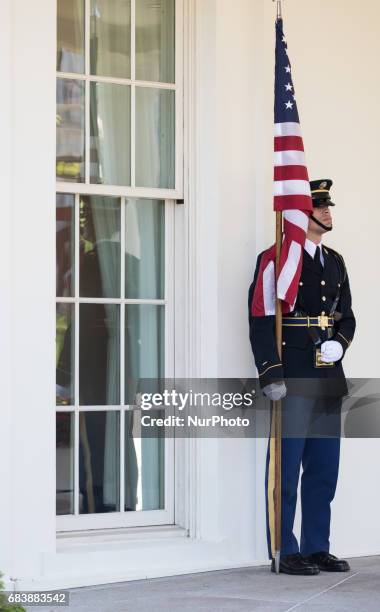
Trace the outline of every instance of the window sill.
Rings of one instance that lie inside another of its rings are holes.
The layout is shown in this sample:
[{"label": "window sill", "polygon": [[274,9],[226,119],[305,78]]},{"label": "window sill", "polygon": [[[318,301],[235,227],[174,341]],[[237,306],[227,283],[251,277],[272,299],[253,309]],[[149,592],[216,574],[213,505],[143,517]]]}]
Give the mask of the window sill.
[{"label": "window sill", "polygon": [[189,537],[187,530],[176,525],[167,525],[165,526],[131,527],[133,528],[93,530],[65,532],[57,532],[57,553],[69,552],[79,548],[87,550],[95,546],[97,550],[103,548],[108,548],[123,547],[127,544],[138,542],[150,542],[158,540],[163,540]]}]

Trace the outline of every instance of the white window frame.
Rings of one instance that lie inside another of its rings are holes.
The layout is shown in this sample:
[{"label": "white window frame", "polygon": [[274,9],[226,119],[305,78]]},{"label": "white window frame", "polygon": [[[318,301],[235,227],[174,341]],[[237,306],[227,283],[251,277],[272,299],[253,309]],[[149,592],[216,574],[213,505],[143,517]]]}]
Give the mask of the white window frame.
[{"label": "white window frame", "polygon": [[[183,199],[183,151],[184,147],[183,140],[183,51],[184,43],[183,28],[183,0],[175,0],[175,84],[135,80],[135,8],[136,0],[131,0],[131,79],[116,78],[90,75],[90,39],[87,34],[90,30],[90,0],[85,0],[85,74],[62,72],[57,72],[57,78],[65,78],[83,81],[85,85],[85,183],[76,182],[56,181],[56,191],[60,193],[72,193],[96,195],[161,199]],[[90,161],[89,157],[90,145],[90,82],[109,83],[127,85],[131,86],[131,186],[120,186],[90,183]],[[175,189],[135,187],[135,120],[135,94],[136,86],[158,89],[175,91]]]},{"label": "white window frame", "polygon": [[[86,139],[85,180],[89,181],[89,89],[91,81],[121,83],[131,86],[131,140],[134,144],[134,137],[135,85],[168,89],[176,91],[175,100],[175,189],[141,188],[133,186],[119,186],[56,181],[56,193],[75,194],[75,297],[67,298],[56,297],[56,303],[73,303],[75,310],[75,402],[73,406],[56,406],[56,412],[70,412],[74,414],[75,449],[79,449],[79,412],[117,410],[120,415],[120,494],[119,507],[124,508],[124,423],[125,413],[129,408],[124,403],[124,320],[126,304],[161,304],[165,309],[165,377],[174,378],[176,374],[175,345],[175,276],[175,200],[183,197],[183,47],[184,43],[183,0],[176,0],[175,15],[175,84],[135,81],[135,56],[134,52],[135,0],[131,0],[131,79],[115,79],[107,77],[89,76],[89,36],[86,35],[85,54],[85,75],[57,72],[57,78],[65,77],[85,81],[86,95],[85,128]],[[127,198],[142,198],[165,200],[165,295],[163,300],[133,299],[124,299],[124,262],[121,256],[121,299],[79,298],[79,202],[82,195],[100,195],[121,198],[121,254],[125,249],[125,207]],[[117,406],[79,406],[78,356],[79,352],[79,303],[96,303],[120,304],[120,395],[121,403]],[[165,508],[160,510],[140,511],[126,511],[90,514],[79,514],[79,453],[74,451],[74,514],[56,516],[56,527],[58,532],[72,532],[93,529],[135,527],[158,525],[172,525],[175,520],[175,463],[178,459],[175,454],[175,439],[165,437],[165,457],[164,461],[165,477]],[[90,0],[85,0],[85,29],[89,33],[90,13]],[[134,145],[131,151],[131,179],[134,180]]]}]

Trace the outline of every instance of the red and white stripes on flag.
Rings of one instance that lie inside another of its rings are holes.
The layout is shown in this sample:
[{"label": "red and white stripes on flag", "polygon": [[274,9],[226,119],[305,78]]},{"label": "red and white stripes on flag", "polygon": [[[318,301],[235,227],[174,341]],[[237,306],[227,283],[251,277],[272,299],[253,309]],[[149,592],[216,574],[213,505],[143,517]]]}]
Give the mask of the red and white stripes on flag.
[{"label": "red and white stripes on flag", "polygon": [[309,179],[307,169],[302,138],[299,123],[293,122],[275,123],[274,129],[274,211],[283,211],[284,232],[277,283],[277,297],[285,302],[289,311],[293,309],[297,297],[298,285],[302,267],[303,253],[310,212],[313,210]]},{"label": "red and white stripes on flag", "polygon": [[275,269],[276,247],[274,245],[262,253],[253,295],[251,310],[253,316],[258,316],[275,315],[276,292],[275,291]]},{"label": "red and white stripes on flag", "polygon": [[[283,312],[289,312],[293,310],[297,296],[299,279],[301,274],[303,257],[303,252],[310,213],[313,209],[307,168],[299,123],[291,122],[275,123],[274,148],[274,210],[283,212],[284,231],[280,257],[279,273],[277,279],[277,297],[283,301]],[[252,315],[257,316],[274,315],[276,294],[275,287],[275,247],[273,246],[263,253],[254,293],[252,308]]]},{"label": "red and white stripes on flag", "polygon": [[288,209],[312,210],[312,204],[309,180],[301,132],[299,123],[289,122],[277,123],[274,126],[274,210],[281,211]]}]

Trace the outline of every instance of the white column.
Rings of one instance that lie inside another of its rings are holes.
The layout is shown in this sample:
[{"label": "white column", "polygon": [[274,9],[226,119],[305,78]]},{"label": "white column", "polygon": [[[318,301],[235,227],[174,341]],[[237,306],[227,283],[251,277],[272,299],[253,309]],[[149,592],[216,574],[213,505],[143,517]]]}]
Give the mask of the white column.
[{"label": "white column", "polygon": [[10,355],[11,351],[11,297],[10,293],[11,281],[10,255],[11,219],[11,166],[10,161],[11,139],[11,124],[10,119],[11,95],[11,0],[2,2],[2,23],[0,41],[0,72],[2,80],[2,94],[0,98],[0,132],[2,136],[2,145],[0,149],[0,176],[2,205],[1,209],[0,272],[0,285],[2,289],[0,302],[1,338],[0,369],[0,383],[2,395],[0,442],[0,480],[2,491],[0,509],[1,538],[0,543],[0,570],[3,571],[10,558],[11,550],[11,536],[10,532],[11,506],[10,494],[11,490],[11,442],[9,434],[11,427],[11,387],[10,383],[11,369]]},{"label": "white column", "polygon": [[3,292],[1,302],[2,338],[1,373],[7,378],[2,386],[2,416],[0,453],[2,497],[0,520],[5,546],[1,545],[1,570],[15,578],[37,575],[41,567],[41,552],[55,550],[55,349],[54,345],[55,331],[55,229],[54,220],[55,198],[55,103],[56,3],[49,0],[37,0],[29,3],[22,0],[7,0],[2,3],[2,18],[0,42],[2,88],[0,116],[2,140],[1,155],[2,213],[1,268]]}]

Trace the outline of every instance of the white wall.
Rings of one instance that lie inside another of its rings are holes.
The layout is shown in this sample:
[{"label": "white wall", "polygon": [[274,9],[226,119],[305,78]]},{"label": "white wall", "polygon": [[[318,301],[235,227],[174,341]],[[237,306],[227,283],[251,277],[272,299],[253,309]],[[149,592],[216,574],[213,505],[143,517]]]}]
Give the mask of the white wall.
[{"label": "white wall", "polygon": [[[0,179],[2,187],[2,238],[0,242],[0,284],[2,288],[0,304],[0,318],[3,323],[2,327],[1,344],[2,348],[0,370],[0,383],[2,391],[0,454],[0,482],[4,493],[11,490],[12,477],[10,472],[11,458],[11,443],[10,436],[6,434],[11,431],[11,365],[8,357],[11,352],[11,329],[10,325],[11,309],[11,297],[10,292],[5,290],[11,284],[11,208],[7,204],[11,198],[11,169],[9,152],[11,147],[11,126],[9,121],[11,105],[11,83],[10,79],[11,65],[11,48],[10,29],[11,17],[10,4],[4,4],[2,12],[3,31],[0,40],[0,72],[3,76],[3,87],[0,99],[0,132],[2,136],[2,145],[0,149]],[[0,538],[0,568],[4,568],[4,564],[11,554],[11,534],[9,529],[3,529]],[[0,525],[9,525],[11,516],[11,505],[2,503],[0,507]]]},{"label": "white wall", "polygon": [[[378,113],[380,82],[378,75],[380,6],[377,0],[367,0],[365,4],[350,0],[303,2],[288,0],[283,2],[284,26],[287,38],[310,178],[331,177],[334,181],[333,198],[337,205],[334,211],[335,229],[324,241],[344,255],[348,267],[358,325],[355,340],[345,359],[346,375],[357,377],[380,376],[377,348],[380,340],[378,326],[374,325],[374,317],[380,306],[380,291],[377,258],[380,212],[377,193],[379,124]],[[252,376],[253,364],[248,338],[246,297],[257,253],[274,241],[274,215],[272,211],[272,167],[274,32],[275,5],[267,0],[242,0],[232,3],[227,0],[218,0],[218,24],[217,41],[218,141],[217,154],[219,215],[218,347],[218,376]],[[376,474],[375,458],[380,452],[379,440],[351,440],[343,440],[340,477],[333,512],[332,545],[335,551],[349,555],[380,553],[380,539],[377,511],[380,503],[380,491],[371,485]],[[244,506],[246,520],[258,510],[257,557],[265,553],[265,541],[260,539],[260,521],[263,529],[262,496],[265,444],[260,440],[256,446],[257,459],[256,474],[257,493],[255,507]],[[232,481],[236,473],[246,469],[247,447],[236,442],[234,450],[225,458],[225,468]],[[252,485],[252,474],[247,470],[243,476],[247,489]]]}]

